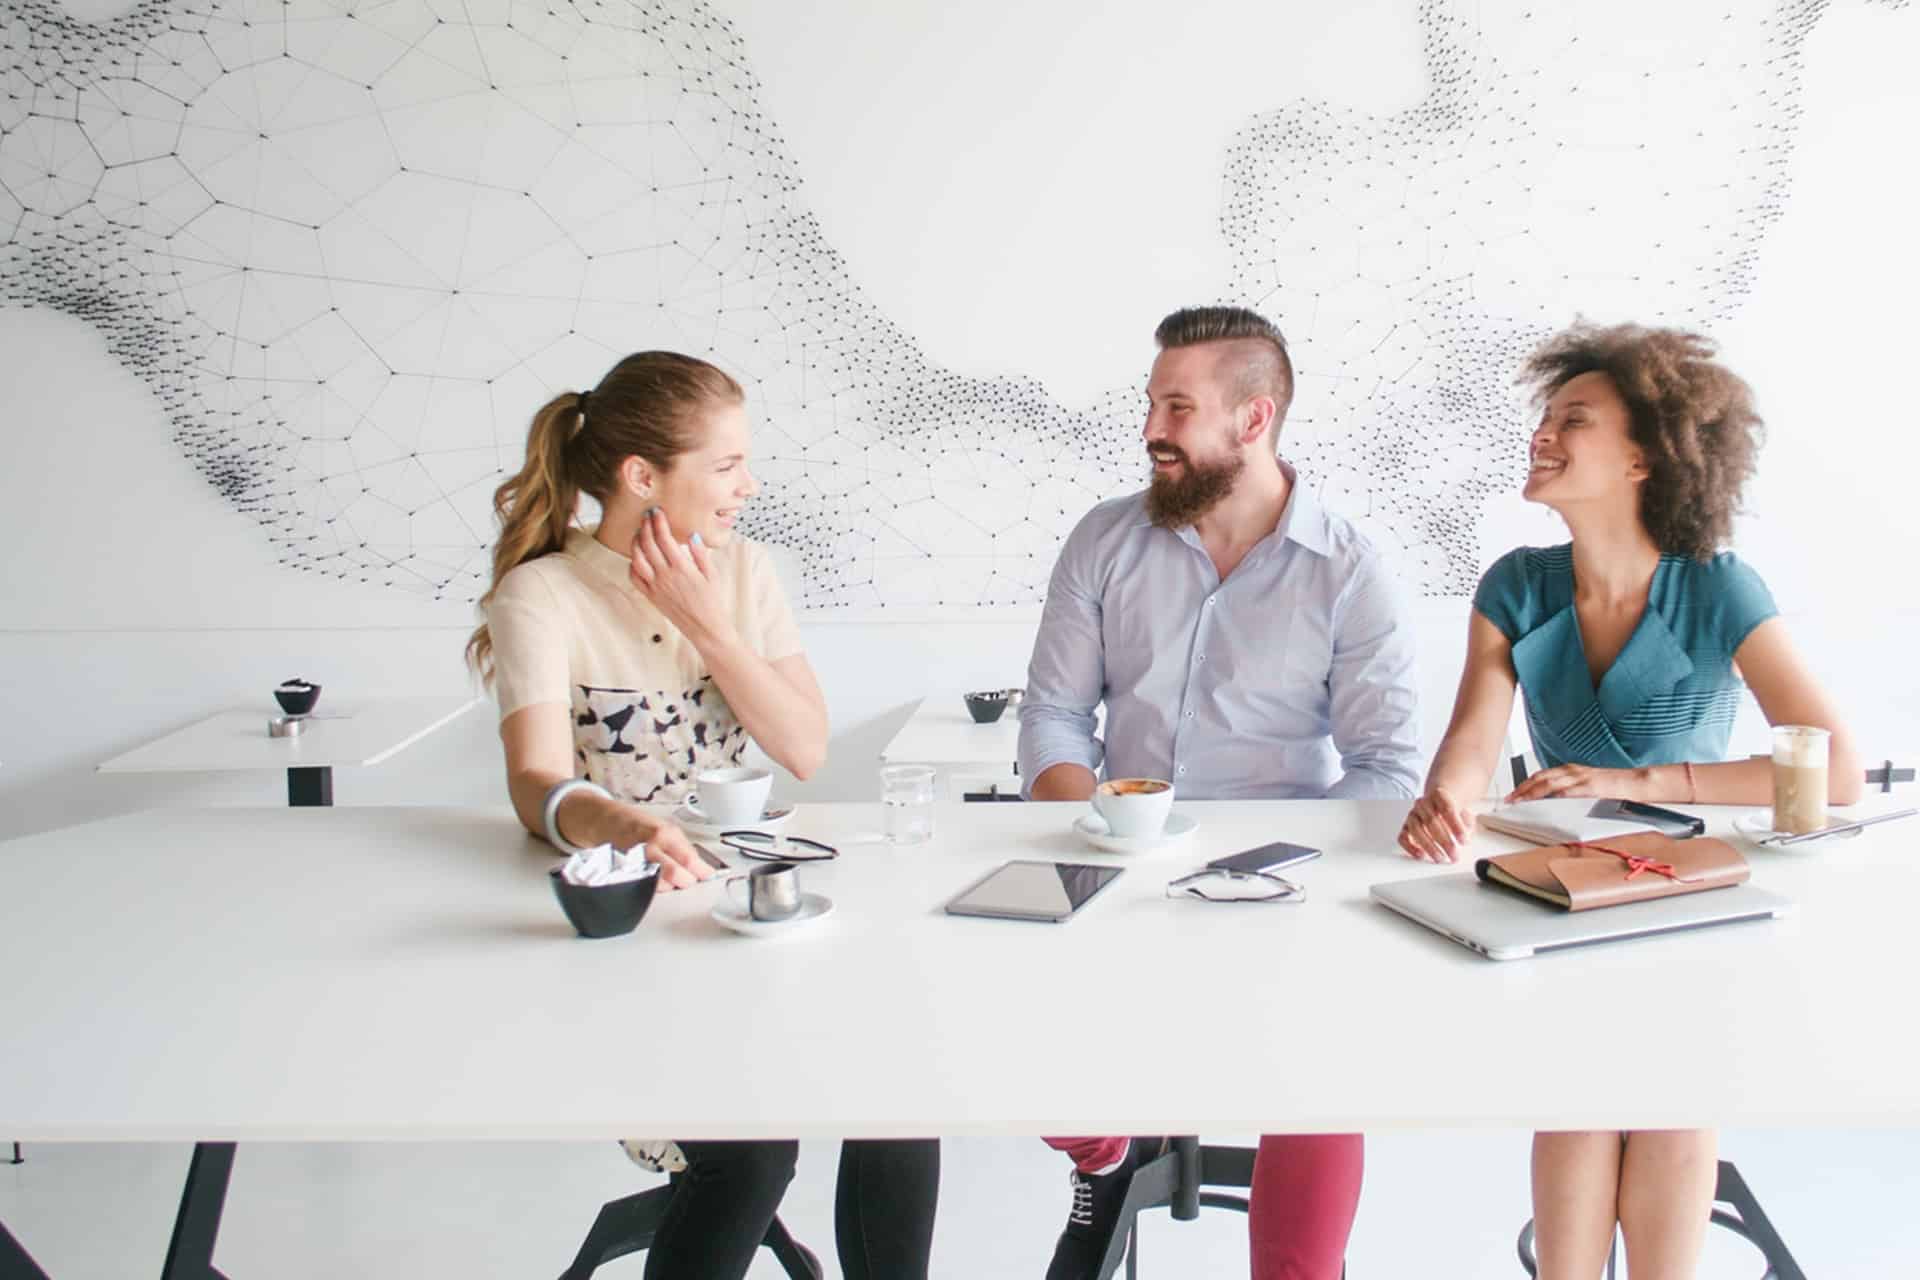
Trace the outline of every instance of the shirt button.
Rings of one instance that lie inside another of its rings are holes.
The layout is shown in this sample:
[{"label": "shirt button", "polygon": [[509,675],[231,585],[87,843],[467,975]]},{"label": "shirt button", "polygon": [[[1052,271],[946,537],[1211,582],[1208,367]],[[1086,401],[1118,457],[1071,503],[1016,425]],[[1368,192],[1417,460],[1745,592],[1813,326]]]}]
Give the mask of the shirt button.
[{"label": "shirt button", "polygon": [[1194,714],[1190,709],[1189,711],[1185,712],[1185,718],[1189,719],[1189,720],[1193,718]]},{"label": "shirt button", "polygon": [[1201,662],[1205,662],[1205,655],[1200,653],[1197,657],[1196,661]]},{"label": "shirt button", "polygon": [[1178,766],[1176,772],[1179,774],[1183,775],[1188,771],[1185,765],[1181,766]]}]

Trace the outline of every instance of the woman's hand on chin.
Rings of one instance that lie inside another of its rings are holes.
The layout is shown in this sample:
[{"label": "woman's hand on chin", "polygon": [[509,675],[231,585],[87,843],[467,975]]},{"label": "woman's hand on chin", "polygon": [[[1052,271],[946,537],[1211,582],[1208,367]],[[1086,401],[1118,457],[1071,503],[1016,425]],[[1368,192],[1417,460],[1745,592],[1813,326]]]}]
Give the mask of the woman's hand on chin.
[{"label": "woman's hand on chin", "polygon": [[1591,797],[1627,800],[1645,800],[1647,770],[1599,768],[1576,764],[1567,764],[1536,772],[1506,797],[1506,803],[1555,798]]},{"label": "woman's hand on chin", "polygon": [[715,580],[709,551],[697,538],[684,546],[674,538],[665,514],[657,510],[643,519],[631,552],[630,581],[697,649],[723,641],[732,634],[733,623]]}]

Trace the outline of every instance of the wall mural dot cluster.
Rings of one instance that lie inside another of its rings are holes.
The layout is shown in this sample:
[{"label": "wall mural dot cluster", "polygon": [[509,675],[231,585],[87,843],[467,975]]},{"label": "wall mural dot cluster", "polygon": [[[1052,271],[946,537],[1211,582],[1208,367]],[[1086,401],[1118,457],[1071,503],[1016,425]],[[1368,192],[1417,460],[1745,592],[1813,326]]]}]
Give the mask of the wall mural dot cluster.
[{"label": "wall mural dot cluster", "polygon": [[[0,303],[56,309],[89,321],[153,393],[180,448],[224,499],[256,521],[288,568],[461,601],[486,589],[492,489],[519,461],[531,409],[636,349],[665,346],[712,357],[749,385],[764,487],[742,527],[797,557],[806,608],[985,607],[1039,602],[1059,539],[1092,503],[1143,483],[1137,383],[1073,408],[1028,376],[966,377],[941,368],[869,301],[808,210],[802,177],[764,111],[744,41],[711,5],[637,0],[144,0],[111,22],[83,23],[46,0],[13,0],[0,17]],[[1810,0],[1701,19],[1646,57],[1621,58],[1598,17],[1517,5],[1501,14],[1429,0],[1418,9],[1430,85],[1417,106],[1383,117],[1300,100],[1248,121],[1225,146],[1220,231],[1231,251],[1231,279],[1196,282],[1196,300],[1241,300],[1272,315],[1291,336],[1301,387],[1284,450],[1336,508],[1356,518],[1428,593],[1471,590],[1481,508],[1517,479],[1524,428],[1509,379],[1526,347],[1583,308],[1709,327],[1738,311],[1752,287],[1760,243],[1787,200],[1805,39],[1828,5]]]},{"label": "wall mural dot cluster", "polygon": [[1393,552],[1405,576],[1431,594],[1470,595],[1479,575],[1478,519],[1489,499],[1518,485],[1527,407],[1516,402],[1513,374],[1528,349],[1582,312],[1714,331],[1748,300],[1763,238],[1787,207],[1806,38],[1830,5],[1824,0],[1671,10],[1652,41],[1613,13],[1526,2],[1499,9],[1423,0],[1418,9],[1429,88],[1417,105],[1384,117],[1303,101],[1247,122],[1229,145],[1221,228],[1234,256],[1230,294],[1278,318],[1296,346],[1303,390],[1290,424],[1286,453],[1334,491],[1332,501]]}]

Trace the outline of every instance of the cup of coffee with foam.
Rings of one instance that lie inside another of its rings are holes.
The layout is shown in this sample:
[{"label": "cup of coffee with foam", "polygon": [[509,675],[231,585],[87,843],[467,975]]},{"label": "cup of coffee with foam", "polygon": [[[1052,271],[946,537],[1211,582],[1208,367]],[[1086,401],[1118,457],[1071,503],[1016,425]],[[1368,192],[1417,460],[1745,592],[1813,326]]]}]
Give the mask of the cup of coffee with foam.
[{"label": "cup of coffee with foam", "polygon": [[1108,779],[1098,785],[1092,797],[1092,805],[1115,837],[1151,837],[1160,835],[1165,828],[1174,798],[1174,785],[1167,780],[1140,778]]}]

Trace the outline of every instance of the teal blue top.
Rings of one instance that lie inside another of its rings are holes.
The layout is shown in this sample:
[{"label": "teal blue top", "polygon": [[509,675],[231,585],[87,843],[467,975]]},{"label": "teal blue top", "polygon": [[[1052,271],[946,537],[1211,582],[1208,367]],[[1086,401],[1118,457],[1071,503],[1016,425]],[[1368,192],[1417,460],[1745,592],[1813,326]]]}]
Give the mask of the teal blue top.
[{"label": "teal blue top", "polygon": [[1723,760],[1743,686],[1731,667],[1733,656],[1751,631],[1779,611],[1759,575],[1729,552],[1705,562],[1664,555],[1655,570],[1644,615],[1597,687],[1592,683],[1575,609],[1571,543],[1549,548],[1520,548],[1499,559],[1485,574],[1475,596],[1475,608],[1508,637],[1534,747],[1542,768],[1571,763],[1610,768]]}]

